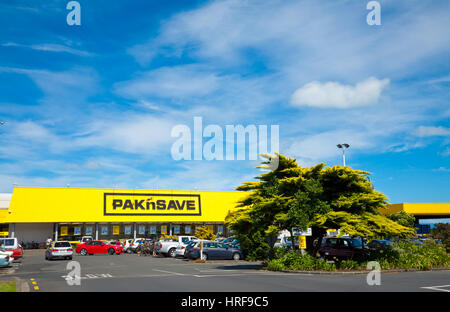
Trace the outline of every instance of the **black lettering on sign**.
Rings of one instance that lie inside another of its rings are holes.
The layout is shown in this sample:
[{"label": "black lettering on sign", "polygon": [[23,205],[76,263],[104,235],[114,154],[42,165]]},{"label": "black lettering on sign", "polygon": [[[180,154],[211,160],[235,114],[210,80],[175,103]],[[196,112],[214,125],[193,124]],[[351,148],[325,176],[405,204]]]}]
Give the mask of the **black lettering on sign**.
[{"label": "black lettering on sign", "polygon": [[177,209],[176,205],[174,201],[175,200],[171,200],[170,199],[169,204],[167,208],[167,210],[172,209]]},{"label": "black lettering on sign", "polygon": [[138,208],[145,210],[144,206],[143,205],[143,204],[145,200],[142,200],[138,201],[140,200],[135,200],[135,209],[139,209]]},{"label": "black lettering on sign", "polygon": [[195,201],[191,200],[188,200],[187,203],[187,210],[195,210]]},{"label": "black lettering on sign", "polygon": [[183,199],[182,204],[181,206],[178,200],[176,200],[176,203],[178,210],[183,210],[184,206],[185,206],[185,202]]},{"label": "black lettering on sign", "polygon": [[103,208],[105,216],[118,216],[122,215],[133,216],[180,216],[184,215],[195,216],[201,216],[201,199],[199,194],[169,194],[147,193],[115,193],[103,193],[104,201]]},{"label": "black lettering on sign", "polygon": [[160,210],[164,210],[166,209],[166,205],[165,200],[157,200],[157,209]]},{"label": "black lettering on sign", "polygon": [[118,199],[114,199],[113,202],[113,208],[115,211],[117,207],[118,208],[122,206],[123,202],[122,200]]},{"label": "black lettering on sign", "polygon": [[146,209],[149,210],[150,208],[150,206],[152,206],[152,210],[155,210],[155,202],[149,202],[147,199],[146,205]]},{"label": "black lettering on sign", "polygon": [[131,201],[132,200],[126,200],[124,204],[122,209],[126,209],[129,208],[133,210],[133,205]]}]

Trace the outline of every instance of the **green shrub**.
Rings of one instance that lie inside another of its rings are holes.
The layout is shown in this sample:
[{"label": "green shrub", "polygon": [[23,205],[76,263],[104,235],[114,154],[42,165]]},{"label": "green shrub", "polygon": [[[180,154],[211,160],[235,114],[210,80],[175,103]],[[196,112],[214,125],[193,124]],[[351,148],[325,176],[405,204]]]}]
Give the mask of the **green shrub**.
[{"label": "green shrub", "polygon": [[273,259],[279,259],[281,258],[292,250],[291,250],[287,248],[278,247],[274,247],[274,255]]},{"label": "green shrub", "polygon": [[282,256],[280,258],[269,261],[267,266],[269,270],[305,270],[309,271],[316,270],[320,270],[335,271],[336,269],[335,264],[331,264],[326,262],[325,260],[316,258],[308,254],[303,255],[297,251],[291,251],[286,253]]},{"label": "green shrub", "polygon": [[396,268],[401,269],[411,269],[428,270],[432,268],[443,267],[450,267],[450,254],[447,253],[445,247],[441,244],[437,244],[433,241],[428,241],[419,247],[415,243],[407,242],[401,242],[395,243],[393,247],[389,247],[374,253],[371,253],[370,257],[372,261],[378,261],[383,269],[392,269]]},{"label": "green shrub", "polygon": [[443,244],[437,244],[433,241],[429,241],[420,246],[415,245],[415,243],[407,242],[399,242],[385,248],[373,251],[367,256],[356,261],[355,260],[337,261],[333,263],[329,263],[323,259],[316,258],[308,254],[302,255],[297,251],[276,250],[276,258],[267,263],[268,270],[307,270],[305,271],[318,270],[332,271],[341,270],[365,270],[368,261],[377,261],[383,270],[390,269],[411,269],[428,270],[432,268],[445,267],[450,267],[450,255]]}]

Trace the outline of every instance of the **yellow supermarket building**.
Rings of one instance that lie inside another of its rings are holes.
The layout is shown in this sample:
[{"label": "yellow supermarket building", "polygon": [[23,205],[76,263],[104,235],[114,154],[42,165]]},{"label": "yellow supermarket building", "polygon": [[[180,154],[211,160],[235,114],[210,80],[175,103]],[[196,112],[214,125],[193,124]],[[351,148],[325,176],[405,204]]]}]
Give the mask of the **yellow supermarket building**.
[{"label": "yellow supermarket building", "polygon": [[[158,236],[163,234],[172,235],[193,235],[198,226],[207,226],[216,233],[230,234],[224,223],[226,215],[235,208],[237,202],[246,196],[246,193],[233,191],[186,191],[74,188],[20,187],[15,187],[12,194],[0,194],[0,237],[17,237],[20,242],[43,242],[48,238],[70,240],[78,240],[83,236],[91,236],[97,239],[117,239]],[[450,218],[450,203],[403,203],[390,205],[380,213],[385,214],[402,211],[414,214],[418,224],[421,220]]]},{"label": "yellow supermarket building", "polygon": [[163,234],[172,235],[194,235],[197,226],[206,226],[216,233],[230,234],[224,225],[225,218],[229,211],[234,209],[238,200],[247,195],[241,192],[207,191],[132,190],[116,189],[71,188],[15,187],[12,195],[6,194],[0,194],[0,236],[17,237],[19,241],[28,242],[44,242],[49,236],[53,239],[78,240],[83,236],[91,236],[97,239],[116,239],[159,236]]}]

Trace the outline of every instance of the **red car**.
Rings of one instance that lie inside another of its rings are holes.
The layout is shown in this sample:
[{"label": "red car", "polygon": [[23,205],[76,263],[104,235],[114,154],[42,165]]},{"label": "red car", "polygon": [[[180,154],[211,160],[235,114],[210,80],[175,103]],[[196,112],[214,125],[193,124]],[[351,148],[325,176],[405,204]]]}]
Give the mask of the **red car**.
[{"label": "red car", "polygon": [[102,241],[90,241],[84,243],[77,246],[75,251],[80,254],[86,256],[84,255],[101,254],[108,254],[112,255],[116,254],[120,255],[123,251],[123,247],[118,245],[114,245],[108,244]]},{"label": "red car", "polygon": [[23,249],[19,244],[19,248],[11,250],[13,251],[13,256],[14,260],[18,260],[16,259],[22,258],[23,254]]}]

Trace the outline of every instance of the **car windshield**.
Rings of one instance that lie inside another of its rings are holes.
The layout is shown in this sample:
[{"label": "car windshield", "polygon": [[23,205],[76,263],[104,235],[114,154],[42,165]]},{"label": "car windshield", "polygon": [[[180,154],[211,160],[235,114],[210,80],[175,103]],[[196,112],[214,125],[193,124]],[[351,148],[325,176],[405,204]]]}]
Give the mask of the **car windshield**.
[{"label": "car windshield", "polygon": [[3,241],[5,247],[8,246],[14,246],[14,239],[5,239],[4,242]]},{"label": "car windshield", "polygon": [[354,247],[362,247],[362,243],[360,239],[359,239],[353,238],[355,239],[351,239],[351,245]]},{"label": "car windshield", "polygon": [[71,244],[68,242],[55,242],[54,246],[55,248],[62,247],[71,247]]}]

